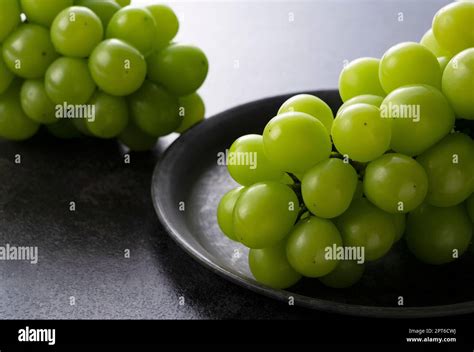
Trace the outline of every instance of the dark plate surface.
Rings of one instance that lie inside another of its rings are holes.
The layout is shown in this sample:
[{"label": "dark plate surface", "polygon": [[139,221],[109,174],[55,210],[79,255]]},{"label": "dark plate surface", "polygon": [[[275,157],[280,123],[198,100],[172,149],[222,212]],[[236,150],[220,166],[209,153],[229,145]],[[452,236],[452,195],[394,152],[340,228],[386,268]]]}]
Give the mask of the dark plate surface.
[{"label": "dark plate surface", "polygon": [[[420,263],[408,251],[403,241],[395,246],[387,256],[378,261],[369,264],[362,280],[350,289],[338,290],[327,288],[316,280],[304,279],[295,286],[287,290],[274,290],[257,283],[250,274],[247,263],[247,250],[241,245],[225,238],[218,227],[215,214],[221,196],[236,185],[229,175],[225,166],[218,165],[218,153],[224,152],[238,136],[250,133],[261,133],[268,120],[274,116],[282,102],[292,95],[284,95],[261,100],[234,108],[209,119],[187,132],[170,147],[156,167],[152,183],[152,197],[158,216],[172,238],[193,257],[207,267],[233,282],[264,295],[285,301],[294,299],[295,304],[321,310],[353,315],[387,317],[417,317],[444,316],[474,312],[474,256],[469,253],[454,263],[442,266],[431,266]],[[341,103],[337,91],[328,90],[311,93],[320,97],[336,111]]]}]

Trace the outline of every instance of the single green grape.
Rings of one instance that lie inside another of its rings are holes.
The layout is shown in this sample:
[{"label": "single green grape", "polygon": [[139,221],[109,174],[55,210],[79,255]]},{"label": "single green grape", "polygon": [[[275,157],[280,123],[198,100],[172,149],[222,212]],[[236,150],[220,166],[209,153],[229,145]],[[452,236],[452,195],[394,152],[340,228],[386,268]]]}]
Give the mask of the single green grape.
[{"label": "single green grape", "polygon": [[94,80],[101,90],[111,95],[120,96],[124,96],[129,95],[137,91],[142,85],[146,76],[146,63],[142,54],[136,49],[124,42],[116,39],[110,39],[104,41],[97,46],[92,53],[89,59],[89,69]]},{"label": "single green grape", "polygon": [[380,60],[375,58],[366,57],[360,58],[350,62],[341,72],[339,79],[339,91],[343,102],[360,95],[371,94],[369,95],[385,96],[385,92],[379,80],[379,70]]},{"label": "single green grape", "polygon": [[338,263],[337,259],[326,254],[335,247],[342,247],[342,241],[341,236],[335,225],[329,220],[311,216],[298,224],[291,233],[287,242],[287,257],[290,264],[295,270],[304,276],[313,278],[325,276],[334,270]]},{"label": "single green grape", "polygon": [[269,121],[264,130],[263,136],[264,150],[267,157],[275,166],[281,170],[298,174],[304,173],[307,170],[321,161],[329,158],[332,147],[328,132],[322,123],[310,115],[298,112],[289,112],[278,115]]},{"label": "single green grape", "polygon": [[136,126],[134,122],[129,119],[129,123],[122,133],[118,137],[120,141],[132,151],[138,152],[151,150],[156,144],[157,138],[149,135],[144,132]]},{"label": "single green grape", "polygon": [[111,19],[115,13],[121,9],[120,5],[112,0],[81,0],[76,2],[76,5],[86,7],[92,10],[100,19],[102,23],[103,29],[106,29]]},{"label": "single green grape", "polygon": [[440,140],[451,131],[454,126],[455,117],[448,101],[440,91],[430,86],[424,85],[416,85],[399,88],[395,90],[385,98],[380,108],[382,117],[389,119],[392,123],[392,133],[390,146],[394,151],[411,156],[419,155]]},{"label": "single green grape", "polygon": [[411,252],[420,260],[426,263],[438,265],[448,263],[460,257],[467,249],[472,238],[473,226],[464,207],[461,205],[440,208],[432,206],[428,204],[424,204],[408,215],[406,241]]},{"label": "single green grape", "polygon": [[121,134],[128,124],[128,106],[125,98],[113,96],[103,92],[97,92],[88,103],[95,106],[95,115],[94,119],[87,119],[85,122],[88,129],[94,136],[102,138],[111,138],[116,137]]},{"label": "single green grape", "polygon": [[389,149],[391,138],[391,124],[389,119],[384,119],[380,113],[380,109],[372,105],[366,104],[355,104],[345,108],[337,115],[332,128],[332,136],[335,147],[341,154],[346,155],[353,160],[361,162],[367,162],[375,159],[383,154]]},{"label": "single green grape", "polygon": [[336,219],[336,224],[341,234],[344,245],[348,247],[364,248],[364,260],[373,261],[383,257],[391,248],[396,237],[396,231],[394,225],[394,216],[376,207],[365,198],[361,198],[354,201],[346,212]]},{"label": "single green grape", "polygon": [[41,26],[33,24],[22,24],[7,38],[3,45],[2,51],[4,62],[11,71],[22,78],[31,79],[41,78],[45,73],[49,66],[58,56],[50,39],[50,35],[48,30]]},{"label": "single green grape", "polygon": [[403,236],[405,232],[406,228],[406,214],[400,213],[396,214],[393,214],[392,217],[394,225],[395,233],[395,237],[394,242],[398,242]]},{"label": "single green grape", "polygon": [[190,128],[195,125],[204,120],[205,116],[205,105],[202,99],[198,93],[191,93],[193,94],[179,98],[179,108],[180,114],[183,118],[182,122],[175,132],[179,133],[183,133]]},{"label": "single green grape", "polygon": [[35,23],[47,27],[49,27],[52,23],[55,17],[64,9],[68,7],[73,6],[73,0],[47,0],[43,1],[33,0],[21,0],[21,7],[27,18],[29,22]]},{"label": "single green grape", "polygon": [[252,273],[256,280],[261,283],[275,289],[284,289],[292,286],[300,280],[302,276],[291,267],[286,256],[286,242],[283,242],[273,247],[261,249],[250,249],[249,254],[249,266]]},{"label": "single green grape", "polygon": [[466,206],[468,214],[472,222],[474,223],[474,193],[472,193],[470,197],[466,200]]},{"label": "single green grape", "polygon": [[339,109],[338,110],[336,116],[340,114],[344,109],[350,106],[361,103],[366,104],[372,105],[378,108],[379,108],[382,103],[384,99],[383,97],[374,95],[367,94],[365,95],[360,95],[352,98],[343,103]]},{"label": "single green grape", "polygon": [[359,281],[362,277],[365,269],[365,265],[363,263],[359,264],[355,261],[351,260],[340,260],[336,267],[333,271],[328,274],[318,279],[325,285],[332,288],[347,288],[352,286]]},{"label": "single green grape", "polygon": [[56,106],[47,95],[43,80],[28,80],[23,83],[20,94],[22,107],[26,115],[37,123],[49,124],[57,122],[56,115]]},{"label": "single green grape", "polygon": [[159,50],[167,46],[176,35],[179,29],[179,22],[177,17],[173,10],[169,6],[162,4],[154,4],[146,7],[151,14],[155,20],[158,29],[154,49]]},{"label": "single green grape", "polygon": [[474,120],[474,47],[461,52],[452,58],[447,65],[444,71],[442,81],[442,90],[444,94],[453,108],[457,116],[465,119]]},{"label": "single green grape", "polygon": [[451,56],[450,52],[440,46],[433,33],[432,29],[430,28],[423,36],[421,40],[420,39],[420,44],[424,46],[430,50],[434,55],[438,57],[445,56]]},{"label": "single green grape", "polygon": [[18,0],[2,0],[0,3],[0,43],[2,43],[9,35],[21,22],[21,16],[20,18],[21,11]]},{"label": "single green grape", "polygon": [[356,190],[358,178],[355,170],[350,164],[346,163],[340,159],[333,158],[321,162],[306,172],[303,178],[301,185],[302,194],[305,205],[314,215],[324,218],[333,218],[342,214],[349,206]]},{"label": "single green grape", "polygon": [[387,94],[400,87],[408,85],[419,84],[426,84],[434,87],[440,89],[441,85],[441,70],[436,56],[428,49],[424,46],[420,44],[412,42],[405,42],[396,45],[387,50],[380,62],[379,77],[381,84]]},{"label": "single green grape", "polygon": [[428,191],[428,178],[426,173],[422,166],[415,160],[405,155],[394,153],[389,153],[369,163],[365,171],[364,181],[364,193],[371,202],[381,209],[393,214],[410,212],[419,206],[424,200]]},{"label": "single green grape", "polygon": [[235,205],[242,192],[245,187],[238,187],[231,190],[224,195],[221,199],[218,205],[217,212],[217,218],[218,224],[223,233],[229,238],[234,241],[238,241],[234,234],[233,221],[233,213]]},{"label": "single green grape", "polygon": [[49,133],[58,138],[64,139],[68,139],[77,138],[82,136],[81,132],[74,126],[73,120],[69,119],[60,119],[56,123],[45,125]]},{"label": "single green grape", "polygon": [[261,182],[245,188],[236,203],[234,208],[233,221],[234,234],[238,241],[250,248],[264,248],[273,246],[284,239],[290,232],[296,220],[299,209],[299,203],[296,195],[291,188],[286,185],[276,182]]},{"label": "single green grape", "polygon": [[[0,95],[4,93],[9,87],[10,85],[13,81],[15,76],[14,75],[8,68],[3,59],[3,55],[0,55]],[[0,45],[0,53],[2,52],[2,48]]]},{"label": "single green grape", "polygon": [[238,138],[232,145],[229,150],[227,161],[227,167],[230,175],[235,181],[242,185],[251,185],[258,182],[267,181],[279,181],[283,176],[283,172],[273,165],[267,158],[264,152],[263,139],[262,135],[250,134]]},{"label": "single green grape", "polygon": [[147,58],[148,70],[148,75],[151,80],[162,85],[173,94],[179,96],[183,96],[188,95],[196,91],[203,83],[207,76],[209,65],[207,58],[201,49],[194,46],[178,44],[172,44],[161,50],[155,52]]},{"label": "single green grape", "polygon": [[287,112],[299,112],[306,113],[318,119],[326,128],[329,134],[331,132],[331,128],[333,123],[334,117],[333,113],[330,107],[321,99],[315,96],[307,94],[300,94],[292,97],[285,101],[281,106],[278,112],[278,115]]},{"label": "single green grape", "polygon": [[437,57],[441,70],[442,74],[444,74],[444,71],[448,64],[450,60],[450,57],[447,56]]},{"label": "single green grape", "polygon": [[179,108],[178,99],[170,94],[160,86],[150,81],[145,81],[141,88],[128,98],[131,114],[137,126],[149,135],[157,137],[164,136],[176,130],[180,125],[182,118],[179,114]]},{"label": "single green grape", "polygon": [[45,86],[47,94],[54,103],[59,104],[67,103],[68,104],[86,104],[92,96],[96,88],[95,84],[89,72],[87,62],[85,59],[62,57],[51,64],[46,73],[45,78]]}]

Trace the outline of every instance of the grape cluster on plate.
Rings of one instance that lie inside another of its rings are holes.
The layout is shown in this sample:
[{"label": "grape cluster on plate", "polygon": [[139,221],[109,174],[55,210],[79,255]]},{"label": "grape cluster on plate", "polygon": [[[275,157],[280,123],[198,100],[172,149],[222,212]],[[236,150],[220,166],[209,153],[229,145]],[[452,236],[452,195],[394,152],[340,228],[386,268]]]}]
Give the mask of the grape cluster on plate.
[{"label": "grape cluster on plate", "polygon": [[203,119],[205,107],[201,98],[196,92],[206,78],[208,71],[208,60],[198,47],[171,42],[179,30],[179,22],[173,10],[167,6],[158,4],[142,7],[127,6],[131,1],[121,0],[1,0],[0,8],[0,137],[11,140],[24,140],[34,136],[42,124],[49,132],[60,138],[70,138],[83,135],[105,138],[117,138],[133,150],[147,150],[154,146],[158,137],[174,132],[181,132]]},{"label": "grape cluster on plate", "polygon": [[443,8],[434,16],[432,28],[423,37],[421,43],[407,42],[393,46],[380,59],[362,58],[349,63],[340,74],[339,89],[343,102],[335,117],[327,104],[317,97],[303,94],[292,97],[281,106],[276,117],[270,120],[261,135],[245,135],[235,141],[228,152],[227,165],[230,176],[242,186],[225,193],[217,207],[218,225],[228,237],[249,247],[249,266],[256,280],[273,288],[286,288],[296,283],[302,276],[316,278],[329,287],[344,288],[355,284],[363,275],[365,262],[378,260],[387,254],[395,243],[404,237],[408,248],[420,261],[431,264],[444,264],[454,261],[467,251],[472,238],[474,215],[474,143],[469,131],[474,115],[474,1],[453,3]]}]

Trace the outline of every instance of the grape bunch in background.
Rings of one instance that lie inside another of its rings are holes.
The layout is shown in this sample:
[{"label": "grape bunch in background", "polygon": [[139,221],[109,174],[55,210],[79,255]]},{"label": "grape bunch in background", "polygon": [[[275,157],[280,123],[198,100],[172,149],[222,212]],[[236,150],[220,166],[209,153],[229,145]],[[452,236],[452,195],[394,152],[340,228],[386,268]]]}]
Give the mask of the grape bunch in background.
[{"label": "grape bunch in background", "polygon": [[[365,262],[375,261],[385,256],[396,242],[404,237],[408,250],[422,262],[437,265],[453,262],[467,251],[472,238],[474,215],[474,143],[472,139],[474,116],[474,1],[455,2],[439,10],[433,20],[433,28],[426,33],[420,43],[408,42],[393,46],[380,59],[362,58],[349,63],[340,74],[339,89],[343,102],[335,117],[327,104],[317,97],[303,94],[292,97],[281,106],[276,117],[270,120],[261,135],[252,134],[239,137],[229,149],[227,165],[230,176],[242,186],[231,190],[222,197],[217,210],[218,224],[224,234],[250,248],[249,267],[257,281],[275,288],[288,288],[303,277],[316,278],[329,287],[344,288],[355,284],[363,275]],[[347,258],[358,250],[363,249],[364,258]]]},{"label": "grape bunch in background", "polygon": [[[204,81],[208,72],[208,62],[204,53],[197,47],[171,42],[179,30],[179,22],[173,10],[165,5],[157,4],[144,7],[128,6],[131,1],[93,0],[1,0],[0,8],[0,137],[17,141],[31,138],[43,124],[51,134],[61,138],[71,138],[83,135],[105,138],[117,138],[132,150],[147,150],[155,145],[157,138],[175,132],[182,132],[204,118],[205,106],[197,91]],[[75,107],[87,107],[94,106],[93,116],[78,115]],[[58,111],[62,106],[67,113],[58,117]]]}]

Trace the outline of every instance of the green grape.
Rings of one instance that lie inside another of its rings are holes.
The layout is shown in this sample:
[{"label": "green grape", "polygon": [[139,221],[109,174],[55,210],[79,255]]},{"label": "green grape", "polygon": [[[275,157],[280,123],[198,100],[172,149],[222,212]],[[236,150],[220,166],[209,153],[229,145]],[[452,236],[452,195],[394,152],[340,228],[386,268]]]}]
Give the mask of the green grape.
[{"label": "green grape", "polygon": [[429,29],[423,36],[421,40],[420,39],[420,44],[424,46],[431,51],[434,55],[438,57],[443,56],[450,56],[451,54],[445,49],[440,46],[433,33],[432,29]]},{"label": "green grape", "polygon": [[403,236],[405,232],[406,226],[406,215],[401,213],[397,214],[393,214],[392,217],[394,225],[395,233],[395,237],[394,242],[398,242]]},{"label": "green grape", "polygon": [[324,218],[332,218],[341,215],[349,206],[356,190],[358,178],[356,172],[352,166],[339,159],[334,158],[320,162],[304,174],[301,186],[303,199],[306,206],[314,215]]},{"label": "green grape", "polygon": [[121,9],[111,18],[106,31],[106,37],[109,38],[121,39],[134,47],[138,50],[145,56],[147,56],[153,52],[157,34],[157,25],[153,17],[149,11],[143,8],[131,7],[127,7]]},{"label": "green grape", "polygon": [[20,16],[21,12],[18,0],[2,0],[0,3],[0,43],[2,43],[15,28],[20,24],[21,20]]},{"label": "green grape", "polygon": [[110,39],[104,41],[94,49],[89,60],[89,68],[93,78],[97,85],[106,93],[117,96],[123,96],[132,94],[142,86],[146,76],[146,63],[142,54],[136,49],[122,41],[115,39]]},{"label": "green grape", "polygon": [[345,108],[337,115],[332,128],[332,136],[334,144],[337,149],[341,154],[346,155],[353,160],[361,162],[365,162],[373,160],[380,156],[389,149],[391,137],[391,125],[390,120],[382,118],[381,117],[379,108],[368,104],[355,104]]},{"label": "green grape", "polygon": [[113,15],[122,7],[112,0],[81,0],[76,3],[79,7],[80,6],[86,7],[92,10],[101,20],[103,29],[106,29]]},{"label": "green grape", "polygon": [[103,39],[103,29],[101,20],[93,11],[86,7],[74,6],[66,9],[59,13],[52,24],[51,31],[51,39],[57,51],[64,56],[84,58],[89,56],[93,50]]},{"label": "green grape", "polygon": [[227,192],[221,199],[218,205],[217,212],[217,218],[218,224],[220,228],[225,235],[232,240],[237,241],[237,239],[234,234],[233,223],[233,213],[235,205],[242,192],[244,188],[242,187],[238,187]]},{"label": "green grape", "polygon": [[131,150],[139,152],[142,151],[147,151],[153,149],[157,141],[157,138],[152,136],[148,135],[135,125],[135,123],[129,119],[129,123],[125,129],[120,135],[119,138],[120,142],[121,142]]},{"label": "green grape", "polygon": [[466,200],[466,206],[468,213],[469,216],[472,222],[474,223],[474,193],[472,193],[470,197]]},{"label": "green grape", "polygon": [[321,161],[329,158],[332,148],[330,139],[326,129],[322,123],[310,115],[298,112],[289,112],[278,115],[269,121],[264,130],[263,136],[264,150],[268,159],[281,170],[298,174],[304,172]]},{"label": "green grape", "polygon": [[296,271],[305,276],[313,278],[327,275],[334,270],[338,263],[337,259],[327,257],[328,248],[330,251],[334,246],[341,247],[342,243],[341,235],[335,225],[329,220],[312,216],[298,223],[290,235],[287,242],[287,257],[290,264]]},{"label": "green grape", "polygon": [[123,7],[129,6],[131,4],[131,0],[115,0],[117,3],[118,4]]},{"label": "green grape", "polygon": [[56,106],[47,95],[43,80],[28,80],[23,83],[21,90],[21,103],[23,110],[28,117],[38,123],[49,124],[57,122],[56,115]]},{"label": "green grape", "polygon": [[474,143],[470,137],[461,133],[455,133],[447,136],[438,143],[419,156],[417,160],[426,171],[428,178],[429,186],[426,201],[430,204],[439,207],[447,207],[456,205],[467,199],[474,190]]},{"label": "green grape", "polygon": [[49,31],[45,28],[34,24],[22,24],[7,38],[3,45],[3,56],[5,63],[11,71],[22,78],[31,79],[39,78],[43,76],[49,66],[57,57],[54,47],[50,39]]},{"label": "green grape", "polygon": [[447,100],[440,91],[432,87],[425,85],[416,85],[403,87],[395,90],[387,96],[381,106],[381,116],[390,119],[392,123],[392,133],[390,147],[396,152],[412,156],[420,154],[440,140],[451,131],[454,126],[455,118],[454,114]]},{"label": "green grape", "polygon": [[444,71],[442,81],[442,90],[448,100],[453,108],[457,116],[465,119],[474,120],[474,47],[461,52],[452,58],[447,65]]},{"label": "green grape", "polygon": [[23,11],[26,15],[28,19],[28,21],[34,23],[48,27],[51,25],[56,15],[64,9],[73,5],[73,0],[46,0],[42,1],[34,0],[21,0],[21,7]]},{"label": "green grape", "polygon": [[380,96],[365,94],[367,95],[360,95],[352,98],[343,103],[337,112],[336,116],[340,114],[344,109],[348,107],[359,103],[372,105],[378,108],[379,108],[382,103],[384,99],[384,98]]},{"label": "green grape", "polygon": [[379,70],[380,60],[375,58],[366,57],[354,60],[344,67],[339,77],[339,89],[341,97],[344,102],[354,97],[367,94],[381,96],[385,96],[385,92],[383,89],[379,80]]},{"label": "green grape", "polygon": [[143,85],[139,90],[129,97],[131,115],[138,127],[148,134],[155,137],[164,136],[176,130],[180,125],[182,118],[179,113],[178,99],[170,94],[161,87],[149,81],[145,81]]},{"label": "green grape", "polygon": [[460,257],[467,249],[472,238],[473,226],[464,207],[460,205],[449,207],[438,208],[427,204],[424,204],[408,215],[406,241],[411,252],[420,260],[426,263],[438,265],[448,263]]},{"label": "green grape", "polygon": [[76,118],[72,120],[72,122],[74,126],[81,134],[85,136],[92,137],[94,136],[90,131],[87,126],[86,121],[86,119],[80,118]]},{"label": "green grape", "polygon": [[195,93],[190,94],[190,95],[179,98],[180,115],[182,115],[183,119],[180,125],[175,132],[179,133],[183,133],[190,128],[195,125],[204,120],[205,114],[205,106],[203,101],[199,94]]},{"label": "green grape", "polygon": [[362,278],[365,268],[364,264],[359,264],[355,261],[349,260],[340,260],[336,267],[333,271],[328,274],[318,279],[325,285],[332,288],[347,288],[352,286]]},{"label": "green grape", "polygon": [[180,96],[188,95],[196,91],[203,83],[207,75],[209,67],[207,58],[203,52],[198,48],[194,46],[178,44],[172,44],[163,49],[152,54],[147,60],[148,68],[148,75],[151,80],[162,85],[173,94]]},{"label": "green grape", "polygon": [[88,130],[96,137],[105,138],[110,138],[118,136],[126,127],[128,123],[128,107],[125,98],[108,95],[107,93],[101,92],[97,92],[88,103],[95,106],[95,119],[88,119],[84,121]]},{"label": "green grape", "polygon": [[33,136],[39,128],[39,124],[28,118],[26,114],[23,112],[20,101],[20,96],[21,82],[16,79],[10,86],[6,92],[2,95],[0,95],[0,138],[17,141],[25,140]]},{"label": "green grape", "polygon": [[59,104],[67,103],[68,104],[85,104],[92,96],[96,88],[93,80],[89,72],[87,62],[85,59],[62,57],[54,62],[47,70],[45,78],[45,87],[48,95],[54,103]]},{"label": "green grape", "polygon": [[363,193],[363,183],[360,179],[359,181],[358,179],[355,191],[351,203],[358,199],[363,198],[364,194]]},{"label": "green grape", "polygon": [[441,69],[442,74],[443,74],[446,67],[450,60],[450,58],[446,56],[442,56],[437,58]]},{"label": "green grape", "polygon": [[365,198],[360,198],[352,203],[348,210],[336,220],[336,224],[341,234],[344,245],[349,247],[364,248],[364,260],[373,261],[383,257],[391,248],[396,237],[396,231],[394,225],[394,216],[378,208],[372,204]]},{"label": "green grape", "polygon": [[167,46],[176,35],[179,29],[179,22],[177,17],[173,10],[169,6],[162,4],[154,4],[146,7],[152,15],[155,20],[158,29],[157,33],[157,37],[155,43],[155,50],[159,50]]},{"label": "green grape", "polygon": [[389,153],[369,163],[365,171],[364,181],[364,193],[371,202],[381,209],[393,214],[402,213],[406,213],[413,210],[421,204],[425,198],[428,190],[428,178],[426,173],[422,166],[412,158],[401,154]]},{"label": "green grape", "polygon": [[261,135],[251,134],[238,138],[232,145],[229,150],[227,161],[227,167],[230,174],[235,181],[242,185],[251,185],[258,182],[267,181],[279,181],[283,176],[283,172],[277,169],[265,156],[263,144],[263,138]]},{"label": "green grape", "polygon": [[398,88],[406,85],[419,84],[427,84],[439,89],[441,86],[441,71],[440,66],[436,57],[431,51],[424,46],[420,44],[412,42],[403,42],[392,47],[385,53],[380,62],[379,74],[380,82],[386,93],[389,93]]},{"label": "green grape", "polygon": [[70,139],[80,137],[83,135],[77,129],[74,125],[72,120],[68,119],[60,119],[56,123],[50,124],[46,126],[49,133],[58,138],[65,139]]},{"label": "green grape", "polygon": [[294,270],[289,263],[286,254],[286,243],[282,242],[276,246],[262,249],[251,249],[249,252],[249,266],[252,273],[256,280],[261,283],[275,289],[284,289],[292,286],[298,282],[301,278],[301,275]]},{"label": "green grape", "polygon": [[333,113],[331,109],[324,101],[317,97],[312,95],[306,94],[300,94],[292,97],[285,101],[280,108],[277,115],[287,112],[299,112],[306,113],[318,119],[326,128],[329,134],[330,133],[334,118]]},{"label": "green grape", "polygon": [[233,222],[234,234],[238,241],[250,248],[264,248],[273,246],[284,239],[290,232],[296,220],[299,209],[299,203],[296,195],[291,188],[283,184],[276,182],[264,182],[255,184],[244,189],[241,194],[235,205],[233,216]]},{"label": "green grape", "polygon": [[456,2],[447,5],[439,10],[434,17],[432,26],[434,35],[441,47],[454,54],[456,54],[463,50],[474,46],[474,28],[473,24],[474,14],[474,2]]},{"label": "green grape", "polygon": [[[0,95],[4,93],[7,90],[14,79],[14,74],[9,70],[4,61],[2,55],[0,55]],[[0,53],[2,52],[2,48],[0,45]]]}]

